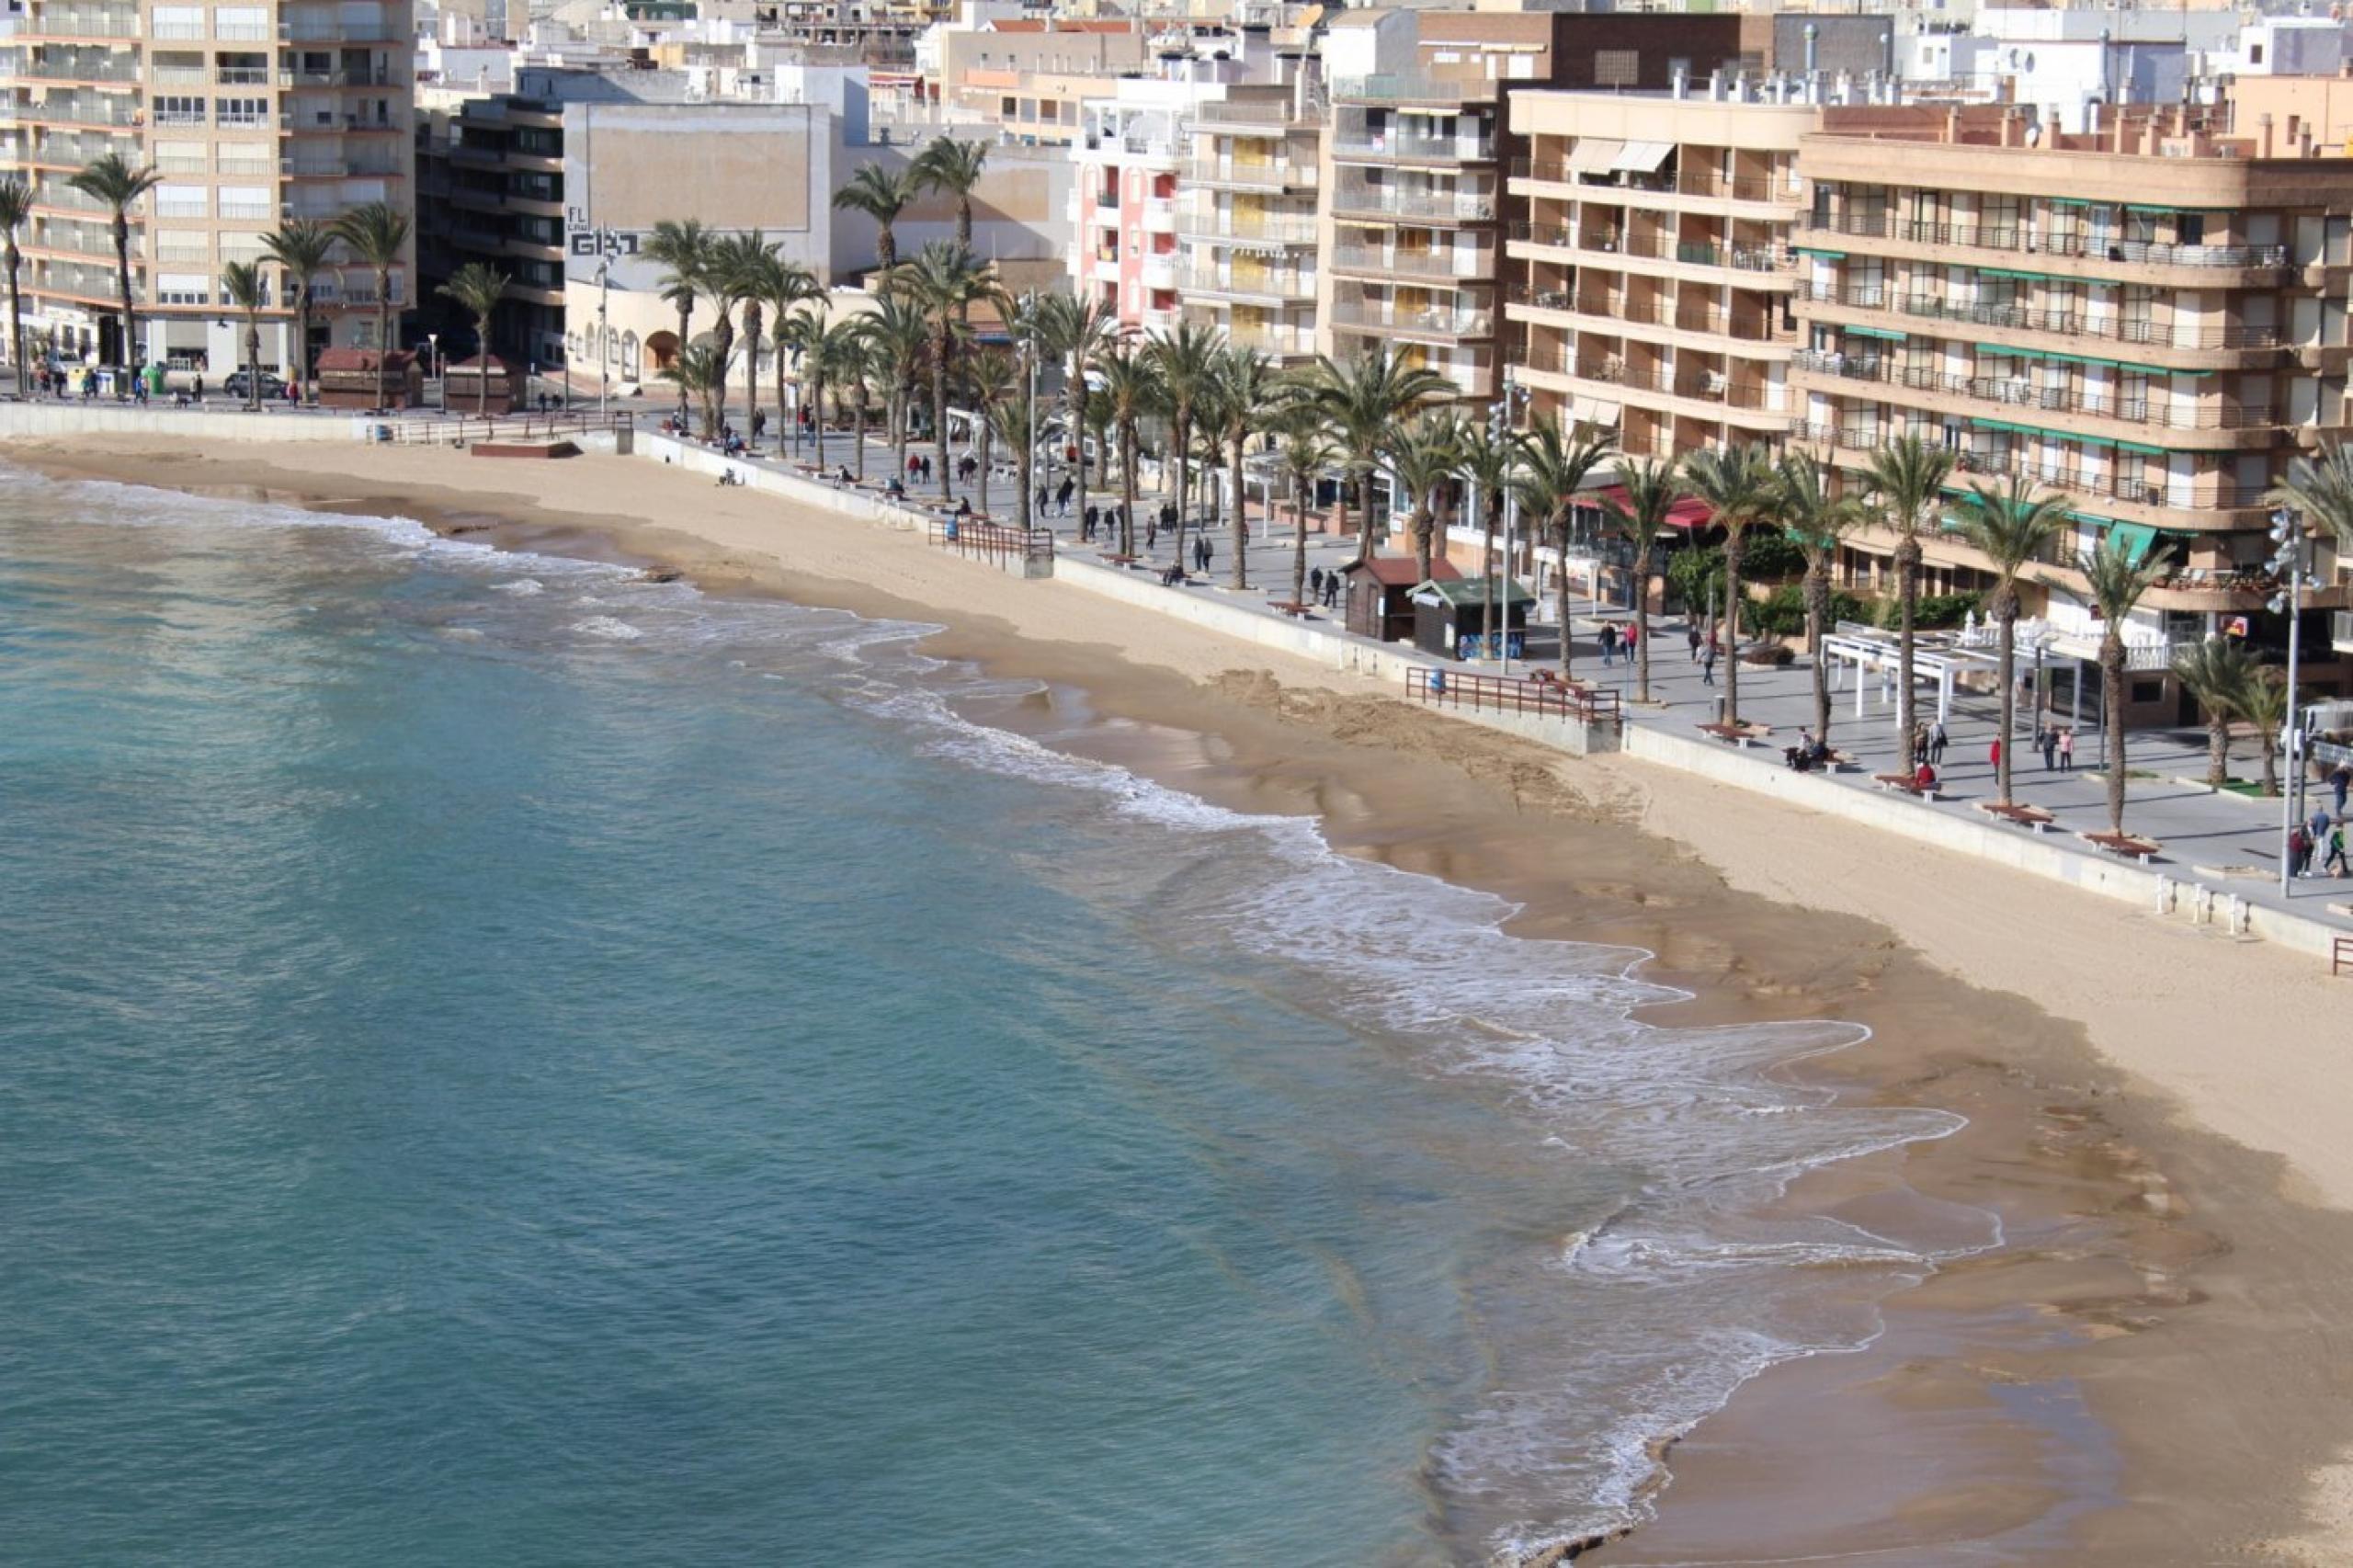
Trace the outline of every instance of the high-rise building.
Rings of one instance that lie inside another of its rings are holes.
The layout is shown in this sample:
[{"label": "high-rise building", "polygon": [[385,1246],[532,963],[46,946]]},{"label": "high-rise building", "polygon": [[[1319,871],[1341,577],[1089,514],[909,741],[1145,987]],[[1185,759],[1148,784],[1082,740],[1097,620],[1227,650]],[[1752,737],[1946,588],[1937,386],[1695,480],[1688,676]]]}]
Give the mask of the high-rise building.
[{"label": "high-rise building", "polygon": [[1236,347],[1256,350],[1284,365],[1306,362],[1316,353],[1317,241],[1316,193],[1323,128],[1311,81],[1302,79],[1282,87],[1231,88],[1223,100],[1200,103],[1187,120],[1192,153],[1181,174],[1177,227],[1183,252],[1179,288],[1185,320],[1222,329]]},{"label": "high-rise building", "polygon": [[[31,187],[37,209],[21,238],[28,337],[66,358],[116,359],[118,284],[109,211],[67,184],[76,170],[111,152],[163,180],[131,212],[131,269],[139,331],[133,360],[221,372],[242,362],[243,323],[228,306],[220,275],[227,263],[265,261],[262,237],[291,218],[328,219],[374,200],[411,208],[412,23],[408,0],[270,0],[244,4],[124,4],[115,0],[27,0],[7,51],[8,126],[0,130],[0,161]],[[378,326],[373,268],[338,264],[315,280],[313,349],[371,344]],[[267,265],[261,361],[288,374],[300,366],[289,281]],[[390,275],[393,305],[409,304],[410,256]]]}]

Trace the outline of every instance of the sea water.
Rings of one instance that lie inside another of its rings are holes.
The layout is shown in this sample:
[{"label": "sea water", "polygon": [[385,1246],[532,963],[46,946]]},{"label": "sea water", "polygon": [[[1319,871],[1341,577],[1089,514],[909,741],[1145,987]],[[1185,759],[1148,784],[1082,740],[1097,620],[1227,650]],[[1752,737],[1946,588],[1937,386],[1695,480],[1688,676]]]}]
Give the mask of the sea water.
[{"label": "sea water", "polygon": [[620,569],[442,542],[415,525],[0,474],[0,1558],[37,1563],[1472,1563],[1640,1519],[1654,1450],[1776,1359],[1868,1342],[1872,1300],[1935,1265],[1904,1239],[1758,1213],[1812,1165],[1952,1131],[1943,1113],[1847,1107],[1776,1081],[1775,1065],[1859,1038],[1841,1023],[1662,1029],[1630,1015],[1673,994],[1638,977],[1640,952],[1509,937],[1500,900],[1331,854],[1310,821],[1244,817],[971,721],[1004,686],[923,655],[920,631],[814,608],[718,601]]}]

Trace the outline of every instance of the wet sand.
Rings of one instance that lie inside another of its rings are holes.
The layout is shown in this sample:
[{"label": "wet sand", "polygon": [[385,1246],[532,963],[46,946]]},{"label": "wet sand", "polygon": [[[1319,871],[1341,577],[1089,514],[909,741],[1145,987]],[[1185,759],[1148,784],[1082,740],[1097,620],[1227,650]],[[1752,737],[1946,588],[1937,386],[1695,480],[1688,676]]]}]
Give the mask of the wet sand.
[{"label": "wet sand", "polygon": [[[1741,892],[1680,845],[1654,835],[1662,794],[1623,765],[1591,765],[1411,709],[1328,671],[1207,641],[1153,665],[1126,658],[1113,631],[1087,642],[1094,605],[1070,608],[1065,637],[1048,639],[972,607],[1051,591],[938,557],[887,576],[899,594],[668,528],[593,509],[517,494],[531,480],[447,453],[293,451],[103,453],[53,449],[9,454],[51,471],[403,515],[504,545],[680,569],[713,591],[764,594],[949,626],[931,648],[1045,687],[984,717],[1241,809],[1314,812],[1336,846],[1516,899],[1525,933],[1641,946],[1659,955],[1645,975],[1693,992],[1660,1022],[1836,1017],[1871,1027],[1870,1044],[1785,1070],[1866,1103],[1938,1106],[1971,1119],[1957,1136],[1824,1169],[1791,1188],[1791,1208],[1868,1219],[1890,1206],[1946,1199],[1997,1211],[2007,1243],[1885,1302],[1886,1333],[1862,1352],[1790,1362],[1760,1377],[1672,1450],[1656,1522],[1582,1559],[1600,1562],[2198,1563],[2262,1560],[2261,1543],[2302,1540],[2276,1555],[2311,1564],[2353,1561],[2338,1520],[2312,1514],[2312,1480],[2353,1433],[2335,1317],[2353,1267],[2353,1216],[2314,1203],[2278,1160],[2207,1131],[2094,1051],[2083,1026],[1943,972],[1884,924]],[[657,472],[648,477],[681,512],[710,506],[709,488]],[[2046,956],[2058,990],[2072,961],[2055,913]],[[2182,983],[2188,958],[2140,982],[2146,990]],[[2060,896],[2016,889],[2021,913]],[[906,541],[876,531],[877,558]]]}]

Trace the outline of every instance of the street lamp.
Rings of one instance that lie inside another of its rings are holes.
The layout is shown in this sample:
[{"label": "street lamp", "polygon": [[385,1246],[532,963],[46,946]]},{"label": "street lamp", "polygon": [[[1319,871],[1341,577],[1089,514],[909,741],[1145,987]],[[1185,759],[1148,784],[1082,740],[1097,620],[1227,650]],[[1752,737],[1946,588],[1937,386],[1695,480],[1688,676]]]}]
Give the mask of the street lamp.
[{"label": "street lamp", "polygon": [[2283,897],[2290,892],[2291,857],[2289,845],[2302,814],[2303,767],[2302,757],[2301,716],[2295,704],[2300,657],[2301,594],[2305,582],[2308,543],[2300,512],[2283,506],[2273,513],[2270,535],[2278,546],[2269,563],[2283,585],[2268,598],[2268,607],[2274,614],[2285,613],[2289,619],[2287,762],[2290,777],[2290,788],[2284,792],[2281,832],[2280,888]]},{"label": "street lamp", "polygon": [[608,415],[610,369],[608,315],[609,256],[600,256],[597,276],[599,296],[597,318],[598,325],[597,350],[600,371],[599,419]]},{"label": "street lamp", "polygon": [[[429,379],[438,374],[440,367],[438,352],[438,333],[429,332],[427,335],[428,356],[427,375]],[[447,403],[445,381],[441,390],[440,406],[446,410]]]}]

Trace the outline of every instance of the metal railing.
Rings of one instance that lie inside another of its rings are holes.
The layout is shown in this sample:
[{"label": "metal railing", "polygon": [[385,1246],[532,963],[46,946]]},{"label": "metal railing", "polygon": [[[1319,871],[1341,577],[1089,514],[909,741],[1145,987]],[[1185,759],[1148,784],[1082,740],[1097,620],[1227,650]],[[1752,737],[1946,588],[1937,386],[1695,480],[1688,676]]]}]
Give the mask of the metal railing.
[{"label": "metal railing", "polygon": [[[1527,369],[1655,394],[1718,403],[1743,412],[1779,415],[1788,411],[1768,406],[1765,400],[1773,383],[1756,377],[1734,379],[1704,369],[1684,369],[1673,373],[1632,368],[1615,361],[1573,358],[1565,346],[1529,347],[1520,361]],[[1744,368],[1755,368],[1744,360]]]},{"label": "metal railing", "polygon": [[961,517],[932,515],[926,524],[927,542],[971,559],[983,560],[1001,568],[1014,562],[1051,562],[1055,557],[1055,541],[1052,530],[996,524],[970,517]]},{"label": "metal railing", "polygon": [[1195,185],[1213,184],[1237,186],[1256,189],[1313,189],[1319,182],[1313,166],[1289,163],[1245,164],[1227,161],[1195,161],[1184,166],[1181,176],[1183,182]]},{"label": "metal railing", "polygon": [[1487,337],[1494,334],[1494,312],[1485,310],[1401,309],[1366,301],[1335,302],[1330,319],[1335,326],[1366,327],[1461,337]]},{"label": "metal railing", "polygon": [[1252,277],[1222,276],[1214,272],[1196,269],[1178,271],[1174,286],[1190,291],[1256,298],[1306,301],[1313,297],[1314,286],[1313,275],[1269,272]]},{"label": "metal railing", "polygon": [[1515,284],[1506,293],[1512,302],[1591,317],[1600,322],[1623,322],[1724,336],[1742,341],[1768,341],[1773,335],[1771,317],[1761,310],[1743,316],[1700,307],[1658,302],[1642,306],[1608,299],[1580,301],[1566,290]]},{"label": "metal railing", "polygon": [[1715,241],[1681,241],[1669,234],[1632,234],[1620,229],[1579,228],[1571,225],[1521,222],[1511,225],[1511,239],[1552,247],[1673,261],[1684,265],[1713,267],[1756,272],[1777,271],[1786,264],[1787,253],[1777,244],[1723,244]]},{"label": "metal railing", "polygon": [[1427,706],[1570,719],[1617,725],[1622,719],[1617,690],[1545,678],[1514,678],[1465,672],[1450,668],[1409,668],[1403,674],[1408,697]]},{"label": "metal railing", "polygon": [[1899,366],[1885,357],[1854,356],[1807,349],[1793,355],[1794,367],[1809,372],[1948,396],[1960,396],[2035,412],[2059,413],[2173,429],[2249,429],[2278,423],[2268,407],[2198,402],[2186,406],[2168,398],[2130,397],[2088,392],[2072,386],[2036,386],[2026,376],[1949,375],[1920,366]]},{"label": "metal railing", "polygon": [[1454,282],[1462,287],[1485,286],[1493,283],[1493,253],[1485,252],[1381,250],[1368,247],[1342,245],[1334,250],[1331,266],[1383,274]]},{"label": "metal railing", "polygon": [[1496,99],[1498,85],[1491,80],[1442,77],[1422,73],[1391,73],[1339,80],[1333,84],[1332,97],[1336,101],[1358,100],[1378,103],[1412,102],[1433,103],[1488,103]]},{"label": "metal railing", "polygon": [[2285,245],[2225,245],[2187,244],[2128,239],[2110,233],[2060,234],[2035,231],[2025,225],[1957,224],[1901,219],[1892,214],[1822,214],[1800,213],[1798,226],[1812,233],[2111,262],[2126,264],[2241,270],[2286,267],[2290,259]]},{"label": "metal railing", "polygon": [[1212,240],[1256,241],[1290,244],[1311,244],[1316,241],[1316,225],[1313,218],[1283,216],[1261,217],[1207,211],[1198,208],[1179,209],[1176,226],[1185,235]]},{"label": "metal railing", "polygon": [[633,427],[633,415],[626,412],[520,412],[501,415],[470,415],[455,411],[409,415],[380,423],[382,437],[395,444],[467,446],[472,444],[545,440],[607,430],[618,431]]},{"label": "metal railing", "polygon": [[1404,192],[1360,186],[1344,186],[1333,194],[1332,208],[1336,214],[1360,213],[1385,219],[1416,219],[1479,222],[1494,221],[1499,209],[1495,196],[1474,192]]},{"label": "metal railing", "polygon": [[2179,324],[2110,316],[2093,317],[2078,310],[2009,304],[1958,303],[1918,295],[1897,298],[1891,288],[1849,286],[1846,290],[1803,278],[1792,285],[1793,300],[1900,314],[1911,318],[2102,340],[2145,347],[2203,349],[2268,349],[2284,347],[2276,328],[2228,325],[2183,326]]}]

